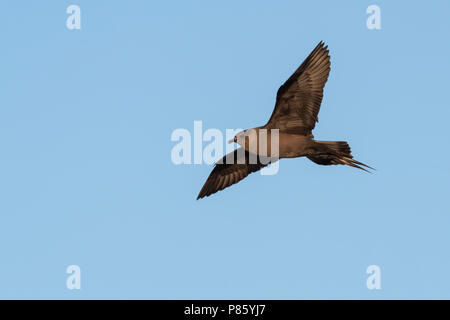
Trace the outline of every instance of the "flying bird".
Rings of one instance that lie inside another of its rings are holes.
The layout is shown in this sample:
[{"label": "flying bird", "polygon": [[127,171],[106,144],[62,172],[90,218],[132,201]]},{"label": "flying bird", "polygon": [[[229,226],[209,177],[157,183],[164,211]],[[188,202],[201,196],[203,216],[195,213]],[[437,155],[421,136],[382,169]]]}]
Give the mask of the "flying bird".
[{"label": "flying bird", "polygon": [[[323,89],[328,78],[330,70],[330,59],[328,47],[321,41],[285,83],[278,89],[274,110],[267,124],[240,132],[230,142],[238,143],[240,147],[222,158],[216,164],[198,195],[197,200],[215,193],[240,181],[252,173],[257,171],[271,163],[283,158],[295,158],[305,156],[316,164],[323,165],[346,165],[367,171],[364,167],[372,169],[373,168],[352,158],[350,146],[344,141],[323,141],[315,140],[312,131],[318,121],[318,116],[323,96]],[[251,148],[250,137],[255,134],[257,141],[261,130],[266,130],[267,146],[264,151],[260,148]],[[278,130],[278,143],[273,145],[269,141],[273,129]],[[269,157],[270,149],[278,148],[278,156],[274,158]]]}]

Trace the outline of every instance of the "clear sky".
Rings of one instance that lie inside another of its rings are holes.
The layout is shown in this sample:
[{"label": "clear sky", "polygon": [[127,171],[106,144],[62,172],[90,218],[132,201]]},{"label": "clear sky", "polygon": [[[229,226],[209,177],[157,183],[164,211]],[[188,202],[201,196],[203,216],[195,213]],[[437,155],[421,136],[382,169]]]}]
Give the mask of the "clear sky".
[{"label": "clear sky", "polygon": [[[449,118],[450,30],[448,1],[121,1],[10,1],[0,2],[1,52],[0,75],[0,298],[137,298],[212,299],[221,298],[278,299],[329,298],[333,299],[450,298]],[[348,140],[355,158],[378,169],[373,175],[346,166],[319,166],[306,159],[281,160],[279,173],[272,176],[252,175],[240,183],[201,201],[194,200],[213,166],[209,165],[173,165],[171,133],[179,127],[192,131],[195,120],[202,120],[204,129],[251,128],[265,123],[273,110],[276,91],[321,39],[330,46],[331,72],[325,88],[319,122],[314,133],[318,140]],[[68,30],[66,8],[73,3],[81,8],[81,30]],[[374,3],[381,8],[381,30],[368,30],[366,8]],[[374,264],[381,268],[381,291],[366,288],[367,267]],[[68,265],[81,267],[81,289],[69,290],[66,286]]]}]

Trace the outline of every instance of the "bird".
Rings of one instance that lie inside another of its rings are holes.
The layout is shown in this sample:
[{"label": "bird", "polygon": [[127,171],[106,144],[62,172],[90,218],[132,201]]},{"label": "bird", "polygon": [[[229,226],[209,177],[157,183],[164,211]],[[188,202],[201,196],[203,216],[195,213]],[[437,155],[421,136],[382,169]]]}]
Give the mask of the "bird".
[{"label": "bird", "polygon": [[[321,40],[319,43],[296,70],[277,91],[275,106],[269,121],[263,126],[245,130],[238,133],[229,142],[238,144],[239,148],[226,155],[216,163],[198,195],[197,200],[206,197],[237,183],[249,175],[282,158],[289,158],[306,157],[313,162],[319,165],[345,165],[353,167],[369,172],[366,168],[374,170],[375,169],[352,158],[350,145],[345,141],[325,141],[315,140],[312,132],[318,119],[318,115],[323,97],[323,90],[328,78],[330,70],[330,58],[328,46]],[[252,148],[251,141],[256,135],[256,142],[261,131],[266,131],[266,141],[270,141],[264,151],[257,146]],[[276,132],[278,136],[278,143],[273,144],[271,132]],[[269,156],[269,150],[278,149],[278,155],[274,157]]]}]

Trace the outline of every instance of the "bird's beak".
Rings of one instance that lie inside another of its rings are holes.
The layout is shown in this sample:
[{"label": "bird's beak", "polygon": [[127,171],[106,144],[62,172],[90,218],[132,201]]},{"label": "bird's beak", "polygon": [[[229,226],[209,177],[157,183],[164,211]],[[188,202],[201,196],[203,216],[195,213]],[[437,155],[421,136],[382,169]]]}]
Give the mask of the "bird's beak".
[{"label": "bird's beak", "polygon": [[232,139],[228,141],[229,145],[231,143],[234,143],[234,139]]}]

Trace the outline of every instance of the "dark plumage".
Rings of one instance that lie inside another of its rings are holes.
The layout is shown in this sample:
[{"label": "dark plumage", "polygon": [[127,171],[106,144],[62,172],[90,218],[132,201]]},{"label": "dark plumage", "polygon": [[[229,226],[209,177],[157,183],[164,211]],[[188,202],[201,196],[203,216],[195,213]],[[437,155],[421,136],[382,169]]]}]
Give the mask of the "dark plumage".
[{"label": "dark plumage", "polygon": [[321,41],[300,66],[282,86],[278,89],[275,107],[273,112],[265,128],[278,129],[284,132],[305,135],[310,134],[318,120],[318,115],[323,96],[323,89],[328,78],[330,70],[330,58],[327,46],[324,47],[324,43]]},{"label": "dark plumage", "polygon": [[257,156],[250,152],[249,143],[246,137],[247,130],[237,134],[234,139],[242,147],[225,156],[215,166],[200,192],[197,199],[210,195],[242,180],[249,174],[259,170],[268,164],[282,158],[292,158],[305,156],[316,164],[325,165],[331,165],[340,164],[347,165],[367,171],[364,167],[374,169],[353,159],[348,143],[343,141],[315,141],[312,132],[318,119],[318,115],[323,96],[323,90],[330,71],[330,58],[327,46],[320,42],[294,73],[278,90],[274,110],[267,124],[253,129],[257,132],[262,129],[279,129],[279,144],[275,146],[279,151],[278,158],[267,158],[268,153],[257,152]]},{"label": "dark plumage", "polygon": [[202,198],[225,188],[233,184],[238,182],[246,177],[251,173],[256,172],[268,164],[262,164],[259,158],[256,159],[256,163],[252,164],[250,163],[249,158],[250,153],[242,148],[240,148],[233,151],[233,164],[225,164],[231,161],[226,159],[229,155],[224,156],[221,161],[215,164],[215,166],[200,192],[197,199]]}]

